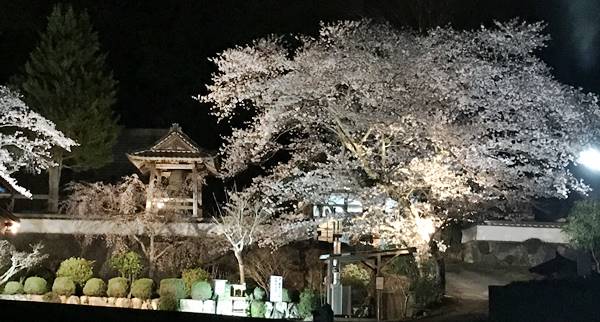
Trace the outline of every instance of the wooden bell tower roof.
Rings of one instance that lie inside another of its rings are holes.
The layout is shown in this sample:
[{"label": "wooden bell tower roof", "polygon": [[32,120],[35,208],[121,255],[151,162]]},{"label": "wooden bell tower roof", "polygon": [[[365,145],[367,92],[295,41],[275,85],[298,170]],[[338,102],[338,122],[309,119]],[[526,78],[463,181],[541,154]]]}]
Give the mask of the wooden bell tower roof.
[{"label": "wooden bell tower roof", "polygon": [[200,147],[182,131],[180,126],[176,123],[174,123],[167,134],[160,139],[151,147],[147,149],[127,154],[128,159],[143,173],[149,172],[150,164],[164,163],[173,164],[200,164],[204,165],[209,173],[217,174],[214,163],[214,154],[205,150]]}]

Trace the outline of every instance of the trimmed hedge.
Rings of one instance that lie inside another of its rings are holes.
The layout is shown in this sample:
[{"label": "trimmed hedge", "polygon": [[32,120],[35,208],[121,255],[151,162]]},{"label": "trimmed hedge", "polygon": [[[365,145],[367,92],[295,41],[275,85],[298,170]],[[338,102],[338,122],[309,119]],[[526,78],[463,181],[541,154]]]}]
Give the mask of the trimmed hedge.
[{"label": "trimmed hedge", "polygon": [[168,293],[160,297],[159,306],[159,310],[170,311],[175,311],[178,309],[179,305],[179,301],[175,296],[175,295],[171,293]]},{"label": "trimmed hedge", "polygon": [[191,294],[191,298],[195,300],[208,300],[212,298],[213,292],[212,287],[210,283],[206,281],[200,281],[195,283],[192,287]]},{"label": "trimmed hedge", "polygon": [[122,277],[114,277],[116,278],[112,278],[108,281],[107,294],[110,297],[127,297],[128,293],[128,280]]},{"label": "trimmed hedge", "polygon": [[266,306],[264,301],[255,300],[251,302],[250,309],[250,313],[251,317],[262,318],[266,317],[265,316],[266,310]]},{"label": "trimmed hedge", "polygon": [[184,282],[187,295],[190,296],[192,287],[196,282],[203,281],[208,281],[211,275],[205,270],[201,268],[196,268],[194,269],[187,269],[182,272],[182,277],[181,277]]},{"label": "trimmed hedge", "polygon": [[107,289],[106,284],[102,279],[98,278],[93,278],[89,280],[88,280],[85,285],[83,289],[83,294],[87,296],[96,297],[101,297],[105,295]]},{"label": "trimmed hedge", "polygon": [[40,277],[34,276],[33,276],[26,279],[24,285],[24,291],[26,294],[37,295],[42,295],[48,292],[48,284],[46,280]]},{"label": "trimmed hedge", "polygon": [[186,298],[187,296],[184,283],[182,279],[172,278],[167,279],[163,279],[160,283],[159,294],[161,298],[165,295],[172,294],[177,300]]},{"label": "trimmed hedge", "polygon": [[266,293],[264,289],[260,287],[256,287],[253,291],[253,296],[254,300],[256,300],[260,301],[264,300]]},{"label": "trimmed hedge", "polygon": [[56,295],[60,295],[69,296],[75,294],[76,288],[75,284],[71,278],[67,277],[57,277],[54,281],[52,288],[52,292],[58,294]]},{"label": "trimmed hedge", "polygon": [[287,288],[283,288],[282,291],[282,302],[291,302],[291,298],[289,294],[289,290]]},{"label": "trimmed hedge", "polygon": [[3,294],[8,295],[23,294],[23,286],[20,282],[16,281],[10,281],[6,283],[6,284],[3,291]]},{"label": "trimmed hedge", "polygon": [[153,280],[148,278],[144,278],[136,280],[132,283],[131,289],[131,292],[134,297],[137,298],[145,300],[146,299],[150,299],[152,295],[154,284]]},{"label": "trimmed hedge", "polygon": [[313,290],[309,289],[305,289],[300,293],[300,297],[298,307],[298,311],[301,318],[305,319],[312,316],[312,312],[318,308],[318,301],[319,299],[317,293]]},{"label": "trimmed hedge", "polygon": [[93,271],[92,266],[95,261],[90,261],[82,258],[72,257],[61,262],[60,266],[56,274],[57,277],[70,277],[73,282],[81,286],[83,286],[93,275]]},{"label": "trimmed hedge", "polygon": [[48,292],[43,295],[42,299],[44,302],[55,303],[61,303],[61,301],[59,295],[53,292]]}]

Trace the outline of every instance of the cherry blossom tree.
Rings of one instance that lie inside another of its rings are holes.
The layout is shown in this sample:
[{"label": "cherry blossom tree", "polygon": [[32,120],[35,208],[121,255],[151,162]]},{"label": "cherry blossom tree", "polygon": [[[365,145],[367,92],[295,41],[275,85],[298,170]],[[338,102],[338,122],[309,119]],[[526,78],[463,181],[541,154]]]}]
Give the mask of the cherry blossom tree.
[{"label": "cherry blossom tree", "polygon": [[[92,217],[101,218],[120,224],[114,233],[102,235],[95,234],[80,236],[83,246],[89,245],[95,238],[103,237],[108,246],[120,250],[136,244],[148,262],[149,275],[153,277],[162,256],[184,244],[187,241],[165,227],[169,224],[183,220],[180,214],[168,206],[162,209],[154,211],[146,211],[146,185],[135,175],[123,177],[121,181],[115,184],[99,182],[74,182],[69,184],[67,188],[69,195],[61,204],[61,212],[80,218],[88,218]],[[165,191],[156,186],[155,192],[159,194]]]},{"label": "cherry blossom tree", "polygon": [[0,285],[4,285],[13,276],[24,270],[32,268],[39,264],[49,256],[46,254],[42,254],[43,245],[38,243],[38,244],[32,246],[32,252],[25,252],[17,251],[15,247],[6,240],[0,240]]},{"label": "cherry blossom tree", "polygon": [[[224,176],[234,176],[252,166],[265,166],[283,151],[288,155],[254,180],[248,191],[260,194],[272,210],[298,214],[304,205],[324,202],[331,193],[342,192],[352,194],[362,202],[363,213],[342,218],[350,236],[376,235],[391,244],[418,247],[422,253],[432,245],[434,250],[441,247],[429,240],[433,234],[450,221],[492,211],[507,215],[518,214],[535,198],[565,198],[571,192],[585,192],[589,189],[567,167],[576,161],[575,156],[598,136],[600,116],[596,96],[556,81],[549,67],[534,54],[548,42],[541,23],[526,24],[516,21],[496,24],[495,28],[461,31],[450,28],[431,29],[426,35],[395,30],[388,25],[362,21],[323,25],[317,38],[299,37],[299,47],[290,48],[278,37],[255,40],[252,44],[226,50],[213,59],[217,67],[207,94],[197,99],[213,104],[213,114],[223,123],[250,109],[256,114],[246,126],[234,130],[221,151]],[[296,223],[306,219],[296,216]]]},{"label": "cherry blossom tree", "polygon": [[54,124],[37,113],[31,111],[21,99],[20,95],[6,87],[0,85],[0,178],[20,194],[30,197],[30,192],[25,188],[18,185],[12,174],[21,169],[26,169],[35,173],[39,173],[53,165],[51,153],[52,148],[61,148],[68,151],[77,144],[56,129]]},{"label": "cherry blossom tree", "polygon": [[263,206],[261,202],[253,198],[251,194],[246,192],[228,191],[227,194],[228,198],[226,204],[222,207],[218,208],[218,216],[214,217],[214,222],[217,226],[219,231],[227,240],[238,264],[240,279],[240,284],[245,284],[244,251],[251,245],[255,243],[260,233],[261,226],[266,222],[269,215],[268,210]]}]

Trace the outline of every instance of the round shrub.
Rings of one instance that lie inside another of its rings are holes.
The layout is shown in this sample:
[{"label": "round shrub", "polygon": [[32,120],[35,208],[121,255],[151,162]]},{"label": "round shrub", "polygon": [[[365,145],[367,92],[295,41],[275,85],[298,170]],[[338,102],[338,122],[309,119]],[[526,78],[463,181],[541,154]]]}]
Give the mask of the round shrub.
[{"label": "round shrub", "polygon": [[251,302],[250,309],[250,313],[251,317],[264,318],[266,310],[266,306],[264,301],[258,301],[256,300]]},{"label": "round shrub", "polygon": [[178,308],[178,304],[179,300],[175,297],[175,295],[171,293],[168,293],[164,295],[163,294],[160,298],[159,305],[159,310],[170,311],[176,311]]},{"label": "round shrub", "polygon": [[316,292],[310,289],[305,289],[300,293],[300,297],[298,307],[298,311],[301,318],[305,319],[308,317],[312,316],[312,311],[316,310],[318,306],[318,297]]},{"label": "round shrub", "polygon": [[150,299],[152,295],[154,284],[153,280],[148,278],[142,278],[144,279],[140,279],[136,280],[132,283],[131,290],[132,295],[136,298],[143,299]]},{"label": "round shrub", "polygon": [[71,257],[71,258],[64,260],[60,265],[56,275],[58,277],[69,277],[72,281],[78,285],[83,286],[93,275],[93,270],[92,266],[95,261],[91,261],[81,258]]},{"label": "round shrub", "polygon": [[37,295],[42,295],[48,292],[48,284],[46,280],[40,277],[34,276],[33,276],[26,279],[24,285],[24,291],[26,294]]},{"label": "round shrub", "polygon": [[61,301],[59,295],[53,292],[48,292],[43,295],[42,299],[44,302],[55,303],[61,303]]},{"label": "round shrub", "polygon": [[260,300],[258,301],[264,300],[266,294],[265,290],[260,287],[256,287],[253,291],[253,296],[255,300]]},{"label": "round shrub", "polygon": [[8,295],[23,294],[23,286],[20,282],[16,281],[10,281],[8,282],[7,282],[4,288],[3,294]]},{"label": "round shrub", "polygon": [[168,278],[170,279],[165,279],[161,280],[160,284],[159,293],[161,298],[167,294],[172,294],[177,300],[187,298],[185,289],[185,285],[182,279],[172,278]]},{"label": "round shrub", "polygon": [[107,294],[110,297],[127,297],[128,293],[128,284],[127,279],[126,279],[122,277],[114,277],[116,278],[112,278],[108,281]]},{"label": "round shrub", "polygon": [[130,281],[134,279],[142,272],[143,268],[141,256],[137,253],[133,251],[121,253],[112,256],[110,260],[110,264],[112,268],[119,272],[120,276],[126,278]]},{"label": "round shrub", "polygon": [[194,269],[187,269],[182,272],[182,280],[184,281],[186,293],[191,295],[191,289],[193,285],[197,282],[202,281],[208,281],[210,277],[210,274],[202,268],[196,268]]},{"label": "round shrub", "polygon": [[98,278],[93,278],[89,280],[88,280],[85,285],[83,289],[83,294],[87,296],[96,297],[101,297],[105,295],[106,293],[106,284],[102,279]]},{"label": "round shrub", "polygon": [[191,294],[192,299],[197,300],[208,300],[212,298],[213,291],[210,283],[206,281],[200,281],[195,283],[192,287]]},{"label": "round shrub", "polygon": [[289,292],[287,288],[283,288],[282,291],[282,302],[291,302],[291,298]]},{"label": "round shrub", "polygon": [[57,277],[54,281],[52,288],[52,292],[57,293],[55,294],[60,295],[69,296],[75,294],[76,287],[75,284],[71,278],[67,277]]},{"label": "round shrub", "polygon": [[369,271],[361,266],[354,264],[349,264],[342,267],[341,278],[342,284],[347,286],[351,286],[354,288],[365,288],[369,285],[371,278]]}]

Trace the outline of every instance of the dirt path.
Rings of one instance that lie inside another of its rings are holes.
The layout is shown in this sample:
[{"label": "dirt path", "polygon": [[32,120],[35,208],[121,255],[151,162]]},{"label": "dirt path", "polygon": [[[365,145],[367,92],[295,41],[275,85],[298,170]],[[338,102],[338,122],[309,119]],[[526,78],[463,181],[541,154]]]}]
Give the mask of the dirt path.
[{"label": "dirt path", "polygon": [[444,303],[437,309],[431,312],[429,317],[413,320],[421,322],[482,322],[487,320],[488,302],[488,285],[505,285],[513,281],[522,280],[527,280],[533,277],[525,268],[489,267],[484,267],[476,265],[463,263],[452,263],[447,265],[446,278],[446,297]]}]

